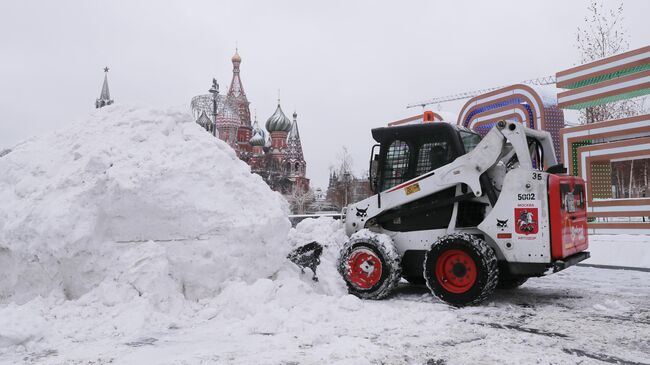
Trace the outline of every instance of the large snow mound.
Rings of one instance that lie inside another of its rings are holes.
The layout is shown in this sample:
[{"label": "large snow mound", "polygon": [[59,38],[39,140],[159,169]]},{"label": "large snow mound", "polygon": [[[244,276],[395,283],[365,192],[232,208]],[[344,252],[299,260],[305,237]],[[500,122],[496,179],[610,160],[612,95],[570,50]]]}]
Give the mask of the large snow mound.
[{"label": "large snow mound", "polygon": [[195,299],[210,297],[221,291],[229,280],[251,282],[273,275],[281,266],[289,249],[286,239],[290,226],[286,201],[272,190],[239,159],[228,145],[211,136],[193,122],[189,114],[175,109],[161,110],[141,107],[111,106],[99,110],[85,119],[54,133],[33,138],[17,146],[0,160],[0,302],[23,303],[37,296],[57,293],[66,299],[76,299],[100,285],[122,285],[142,296],[163,302],[173,296]]}]

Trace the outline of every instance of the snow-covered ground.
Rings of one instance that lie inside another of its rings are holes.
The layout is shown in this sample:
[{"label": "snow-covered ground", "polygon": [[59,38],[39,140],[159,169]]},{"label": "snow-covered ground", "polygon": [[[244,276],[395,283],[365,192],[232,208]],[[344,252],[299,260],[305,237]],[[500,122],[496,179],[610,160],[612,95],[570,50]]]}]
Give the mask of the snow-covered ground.
[{"label": "snow-covered ground", "polygon": [[644,235],[638,235],[623,234],[619,235],[593,235],[589,237],[589,250],[591,254],[591,258],[585,263],[599,265],[605,265],[642,268],[650,269],[650,236]]},{"label": "snow-covered ground", "polygon": [[[28,140],[0,158],[0,308],[0,364],[476,364],[535,364],[596,363],[650,364],[650,272],[575,267],[547,277],[530,280],[518,290],[498,292],[482,306],[455,309],[436,300],[425,287],[403,284],[391,297],[381,301],[364,301],[348,294],[336,270],[336,258],[345,237],[339,222],[326,218],[305,220],[289,231],[285,202],[239,161],[228,146],[203,132],[185,112],[114,106],[103,109],[65,130]],[[325,244],[317,281],[284,258],[291,247],[314,240]],[[592,237],[597,262],[619,249],[610,237]],[[643,245],[650,245],[649,236],[630,236],[619,239],[625,247],[643,253]],[[648,256],[618,254],[620,266],[644,266]]]},{"label": "snow-covered ground", "polygon": [[51,364],[422,364],[564,364],[579,363],[650,364],[650,272],[574,267],[548,277],[531,279],[518,290],[499,291],[487,302],[480,306],[457,309],[447,306],[433,297],[425,286],[414,286],[403,282],[395,294],[382,301],[365,301],[347,294],[335,268],[335,256],[345,238],[340,223],[328,218],[302,221],[287,237],[291,245],[316,239],[327,245],[318,271],[320,282],[312,282],[310,272],[301,273],[293,264],[285,263],[273,277],[248,284],[242,281],[231,281],[216,297],[187,302],[173,312],[153,310],[145,298],[136,298],[127,304],[99,301],[89,295],[73,302],[54,297],[34,300],[22,306],[10,305],[0,311],[0,363]]},{"label": "snow-covered ground", "polygon": [[[186,316],[170,319],[166,328],[136,331],[127,335],[109,327],[138,326],[143,319],[138,308],[119,312],[112,308],[83,303],[65,305],[39,306],[35,310],[11,311],[14,321],[24,321],[23,326],[39,326],[45,332],[36,332],[31,341],[22,345],[0,349],[0,363],[7,364],[352,364],[602,364],[650,364],[650,273],[575,267],[552,276],[531,280],[518,290],[497,292],[489,302],[477,307],[455,309],[435,300],[424,286],[403,285],[394,296],[382,301],[362,301],[353,296],[319,294],[312,284],[293,278],[263,279],[251,285],[241,284],[232,285],[218,297],[195,306]],[[8,321],[3,312],[2,322]]]}]

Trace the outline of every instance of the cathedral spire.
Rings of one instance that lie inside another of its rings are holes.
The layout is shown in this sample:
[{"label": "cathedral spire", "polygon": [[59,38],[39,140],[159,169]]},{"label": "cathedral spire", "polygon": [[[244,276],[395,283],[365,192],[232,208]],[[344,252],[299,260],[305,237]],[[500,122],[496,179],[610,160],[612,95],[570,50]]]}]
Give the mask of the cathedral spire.
[{"label": "cathedral spire", "polygon": [[290,158],[300,160],[304,160],[302,146],[298,128],[297,119],[297,114],[294,110],[293,119],[290,132],[287,138],[288,154]]},{"label": "cathedral spire", "polygon": [[244,91],[242,83],[240,77],[240,70],[241,58],[238,53],[238,49],[237,49],[231,60],[233,64],[233,76],[229,90],[228,96],[241,97],[241,96],[245,97],[246,95]]},{"label": "cathedral spire", "polygon": [[240,77],[240,68],[241,58],[238,52],[238,48],[236,51],[231,60],[233,64],[233,75],[229,90],[228,91],[227,97],[231,103],[235,106],[241,126],[249,130],[251,127],[251,118],[248,100],[243,87]]},{"label": "cathedral spire", "polygon": [[100,96],[96,101],[96,108],[100,108],[107,105],[112,105],[113,101],[110,97],[109,87],[108,84],[107,75],[109,71],[109,67],[105,67],[104,69],[105,75],[101,92]]}]

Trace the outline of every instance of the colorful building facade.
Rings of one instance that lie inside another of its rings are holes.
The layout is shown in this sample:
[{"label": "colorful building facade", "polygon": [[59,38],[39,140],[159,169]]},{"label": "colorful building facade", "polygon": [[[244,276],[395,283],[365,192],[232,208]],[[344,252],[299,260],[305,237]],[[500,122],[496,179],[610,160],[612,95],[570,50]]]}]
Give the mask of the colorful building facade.
[{"label": "colorful building facade", "polygon": [[[650,189],[648,183],[650,172],[650,113],[630,117],[603,121],[565,128],[560,131],[561,147],[561,157],[571,174],[581,176],[587,183],[587,200],[590,231],[597,233],[617,233],[650,234]],[[557,87],[567,89],[557,94],[560,108],[581,110],[622,100],[650,94],[650,46],[641,48],[561,71],[556,74]]]},{"label": "colorful building facade", "polygon": [[[589,224],[590,233],[617,233],[650,234],[650,114],[645,114],[575,126],[566,126],[563,109],[583,110],[595,106],[603,106],[607,108],[610,103],[650,94],[650,46],[648,46],[558,72],[556,76],[556,85],[552,88],[517,84],[472,97],[462,108],[455,123],[485,135],[497,121],[504,119],[520,122],[531,128],[551,132],[557,160],[562,162],[570,174],[582,177],[586,181]],[[419,115],[389,123],[389,126],[437,121],[454,122],[431,110]],[[557,92],[557,88],[566,90]]]}]

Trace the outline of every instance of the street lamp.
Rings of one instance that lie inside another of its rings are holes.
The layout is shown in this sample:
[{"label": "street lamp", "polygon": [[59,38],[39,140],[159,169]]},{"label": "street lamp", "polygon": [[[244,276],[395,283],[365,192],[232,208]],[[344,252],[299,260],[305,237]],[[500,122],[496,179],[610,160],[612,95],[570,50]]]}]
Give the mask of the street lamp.
[{"label": "street lamp", "polygon": [[212,81],[212,86],[209,90],[209,91],[212,95],[213,107],[213,114],[212,112],[213,118],[213,135],[216,136],[217,134],[216,122],[217,112],[217,102],[219,91],[219,85],[216,79],[214,77]]}]

